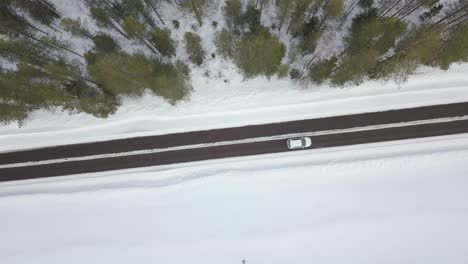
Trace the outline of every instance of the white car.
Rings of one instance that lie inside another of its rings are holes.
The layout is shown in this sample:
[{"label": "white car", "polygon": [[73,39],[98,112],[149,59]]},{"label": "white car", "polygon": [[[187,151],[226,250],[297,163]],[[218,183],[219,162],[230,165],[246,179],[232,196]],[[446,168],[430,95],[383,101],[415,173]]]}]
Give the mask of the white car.
[{"label": "white car", "polygon": [[297,138],[292,138],[287,140],[287,147],[290,149],[302,149],[310,147],[312,145],[312,141],[310,137],[301,137]]}]

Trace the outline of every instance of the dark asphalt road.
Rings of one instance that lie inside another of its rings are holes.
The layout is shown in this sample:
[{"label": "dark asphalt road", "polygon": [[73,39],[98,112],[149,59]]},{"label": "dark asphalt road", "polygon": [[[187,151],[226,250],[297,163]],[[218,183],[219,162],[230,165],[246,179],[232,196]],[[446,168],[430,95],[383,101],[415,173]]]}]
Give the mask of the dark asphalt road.
[{"label": "dark asphalt road", "polygon": [[462,103],[441,105],[389,111],[323,118],[279,123],[202,131],[155,136],[134,138],[82,144],[60,146],[8,153],[0,153],[0,165],[25,162],[77,157],[113,153],[119,153],[139,150],[165,148],[177,146],[235,140],[288,134],[331,130],[405,122],[468,115],[468,103]]},{"label": "dark asphalt road", "polygon": [[[273,153],[277,153],[289,151],[286,147],[286,140],[273,140],[269,141],[200,148],[130,156],[79,161],[24,167],[0,169],[0,181],[10,181],[66,175],[141,167],[214,159]],[[409,139],[463,133],[468,133],[468,120],[450,122],[408,126],[364,131],[339,134],[332,134],[316,136],[312,137],[313,144],[313,148],[324,148],[369,143],[381,142],[394,140]]]}]

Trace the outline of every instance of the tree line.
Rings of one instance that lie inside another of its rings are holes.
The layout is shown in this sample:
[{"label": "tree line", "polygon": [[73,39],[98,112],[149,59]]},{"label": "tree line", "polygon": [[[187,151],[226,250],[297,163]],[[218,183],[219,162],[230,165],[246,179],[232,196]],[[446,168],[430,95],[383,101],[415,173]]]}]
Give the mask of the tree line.
[{"label": "tree line", "polygon": [[[131,54],[123,50],[113,36],[103,32],[91,33],[78,19],[62,18],[52,3],[46,0],[5,0],[0,3],[0,59],[2,63],[0,70],[0,122],[24,121],[33,110],[57,107],[73,112],[85,112],[98,117],[104,118],[115,112],[120,104],[121,96],[138,96],[148,89],[172,103],[179,101],[187,97],[191,90],[188,67],[180,61],[171,59],[175,54],[175,47],[169,31],[157,25],[166,23],[161,19],[157,22],[153,20],[151,10],[159,17],[156,7],[158,1],[148,0],[128,0],[118,1],[100,0],[86,1],[92,17],[98,25],[105,29],[111,29],[126,39],[131,40],[147,47],[153,54],[138,52]],[[93,44],[93,48],[83,54],[75,51],[69,43],[56,37],[64,34],[68,32],[75,37],[89,39]]]},{"label": "tree line", "polygon": [[[388,80],[392,79],[405,80],[414,73],[419,65],[426,65],[447,70],[452,63],[468,61],[468,1],[463,0],[445,7],[437,1],[413,0],[406,1],[398,0],[392,0],[378,8],[374,6],[372,1],[353,19],[349,34],[344,40],[345,50],[341,53],[331,57],[314,62],[307,69],[307,78],[315,83],[320,84],[327,81],[340,87],[349,83],[359,84],[367,78]],[[424,9],[419,18],[421,23],[411,27],[404,19],[419,9]]]}]

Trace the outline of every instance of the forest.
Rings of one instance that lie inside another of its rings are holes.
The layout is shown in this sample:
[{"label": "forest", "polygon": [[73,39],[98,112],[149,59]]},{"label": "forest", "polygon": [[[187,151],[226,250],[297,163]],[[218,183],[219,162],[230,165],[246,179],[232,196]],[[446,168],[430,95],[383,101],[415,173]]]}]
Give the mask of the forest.
[{"label": "forest", "polygon": [[[104,119],[117,111],[123,98],[140,96],[149,91],[174,105],[189,98],[193,90],[191,80],[194,69],[206,67],[213,59],[233,63],[246,79],[259,77],[274,78],[288,78],[299,84],[309,87],[325,84],[335,87],[358,85],[366,80],[404,81],[422,65],[448,70],[453,63],[468,62],[468,0],[445,1],[439,0],[199,0],[79,0],[86,12],[73,17],[64,16],[53,0],[1,0],[0,5],[0,123],[25,122],[34,110],[58,108],[71,113],[86,113]],[[185,22],[171,14],[184,13]],[[214,33],[212,38],[206,34],[208,26]]]}]

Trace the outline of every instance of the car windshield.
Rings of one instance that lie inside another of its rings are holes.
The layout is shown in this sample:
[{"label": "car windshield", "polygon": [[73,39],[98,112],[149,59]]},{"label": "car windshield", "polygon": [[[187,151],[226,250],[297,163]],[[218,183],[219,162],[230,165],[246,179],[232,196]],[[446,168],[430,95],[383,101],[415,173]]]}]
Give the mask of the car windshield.
[{"label": "car windshield", "polygon": [[299,147],[303,146],[304,143],[303,143],[302,139],[294,139],[290,141],[290,146],[294,148],[295,147]]}]

